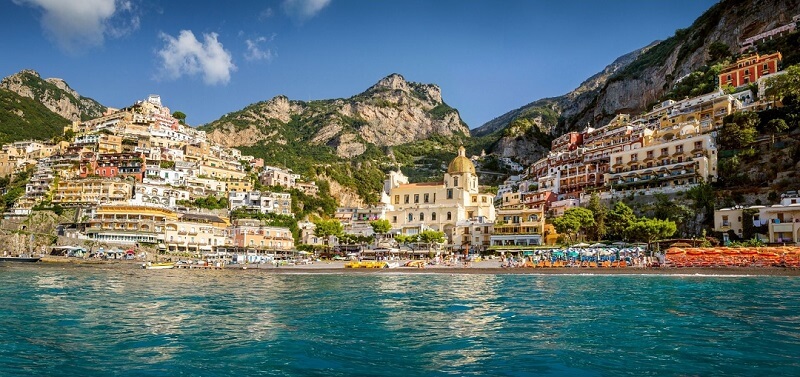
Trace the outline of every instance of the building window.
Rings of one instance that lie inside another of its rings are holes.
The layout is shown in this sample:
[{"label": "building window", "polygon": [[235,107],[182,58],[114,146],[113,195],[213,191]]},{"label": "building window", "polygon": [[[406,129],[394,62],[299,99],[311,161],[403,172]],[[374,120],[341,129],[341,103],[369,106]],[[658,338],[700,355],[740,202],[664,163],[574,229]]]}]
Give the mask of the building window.
[{"label": "building window", "polygon": [[424,213],[421,212],[419,215],[419,219],[420,221],[424,221]]},{"label": "building window", "polygon": [[393,216],[392,219],[392,223],[397,223],[397,216]]},{"label": "building window", "polygon": [[448,188],[447,191],[447,199],[453,199],[453,190],[452,188]]},{"label": "building window", "polygon": [[677,146],[676,147],[676,153],[683,153],[683,145],[679,145]]},{"label": "building window", "polygon": [[412,222],[413,220],[413,214],[410,214],[409,212],[408,217],[408,222]]},{"label": "building window", "polygon": [[452,220],[452,216],[451,212],[447,212],[447,213],[446,217],[448,221],[451,220]]},{"label": "building window", "polygon": [[472,196],[472,201],[473,203],[477,203],[477,196]]},{"label": "building window", "polygon": [[419,194],[414,194],[414,201],[415,205],[417,203],[419,203]]},{"label": "building window", "polygon": [[616,164],[622,164],[622,157],[616,157]]},{"label": "building window", "polygon": [[647,158],[649,159],[653,158],[654,153],[652,152],[654,151],[647,151]]},{"label": "building window", "polygon": [[428,195],[427,193],[423,195],[423,202],[425,203],[429,203],[429,193]]},{"label": "building window", "polygon": [[431,202],[435,203],[436,201],[436,193],[433,193],[433,201]]},{"label": "building window", "polygon": [[408,204],[409,202],[409,195],[407,194],[405,195],[404,196],[404,204]]},{"label": "building window", "polygon": [[487,198],[485,197],[486,196],[482,197],[482,203],[486,203],[487,202]]},{"label": "building window", "polygon": [[637,161],[638,159],[638,155],[636,154],[631,154],[630,157],[630,161]]},{"label": "building window", "polygon": [[431,219],[432,221],[436,221],[436,212],[432,212],[431,215]]},{"label": "building window", "polygon": [[395,195],[395,204],[400,204],[400,197],[399,195]]},{"label": "building window", "polygon": [[702,149],[702,141],[696,141],[694,144],[694,149],[698,150]]},{"label": "building window", "polygon": [[454,177],[453,180],[454,183],[454,187],[458,187],[458,177]]}]

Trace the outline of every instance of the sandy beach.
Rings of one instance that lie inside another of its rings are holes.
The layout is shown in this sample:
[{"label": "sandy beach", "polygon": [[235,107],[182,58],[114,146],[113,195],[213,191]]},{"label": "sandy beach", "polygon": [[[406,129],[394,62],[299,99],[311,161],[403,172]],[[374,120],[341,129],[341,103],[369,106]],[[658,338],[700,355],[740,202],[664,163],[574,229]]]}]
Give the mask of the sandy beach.
[{"label": "sandy beach", "polygon": [[[359,268],[345,268],[346,261],[321,261],[303,265],[290,265],[276,267],[272,264],[259,264],[227,265],[224,270],[247,272],[256,272],[285,274],[334,273],[360,274],[393,273],[428,274],[434,273],[455,274],[525,274],[548,275],[690,275],[729,276],[800,276],[800,269],[773,267],[694,268],[638,268],[634,267],[620,268],[579,268],[575,267],[555,268],[532,268],[528,267],[508,268],[501,267],[500,263],[497,259],[471,263],[470,267],[438,265],[423,268],[401,267],[389,269]],[[46,257],[42,259],[41,265],[67,264],[81,267],[128,268],[141,268],[142,261],[135,261],[82,259],[58,257]],[[202,273],[199,269],[192,272]]]}]

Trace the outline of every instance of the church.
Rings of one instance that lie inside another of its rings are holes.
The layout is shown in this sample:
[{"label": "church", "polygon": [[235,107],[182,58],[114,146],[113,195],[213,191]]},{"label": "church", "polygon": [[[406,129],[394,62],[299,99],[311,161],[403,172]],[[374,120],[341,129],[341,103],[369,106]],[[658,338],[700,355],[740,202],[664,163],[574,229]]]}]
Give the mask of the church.
[{"label": "church", "polygon": [[395,233],[411,235],[427,230],[444,231],[448,244],[459,246],[472,244],[470,235],[476,224],[493,224],[495,220],[494,195],[490,193],[480,193],[475,166],[465,155],[464,146],[458,148],[458,154],[449,165],[442,182],[408,183],[408,178],[399,171],[390,172],[385,180],[382,199],[387,208],[386,217],[390,222]]}]

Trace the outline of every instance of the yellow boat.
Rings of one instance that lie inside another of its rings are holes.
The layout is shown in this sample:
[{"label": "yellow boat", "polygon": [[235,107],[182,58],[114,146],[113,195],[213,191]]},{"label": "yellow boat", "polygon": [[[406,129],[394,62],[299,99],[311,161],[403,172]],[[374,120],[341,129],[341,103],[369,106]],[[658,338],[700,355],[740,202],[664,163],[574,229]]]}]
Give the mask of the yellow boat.
[{"label": "yellow boat", "polygon": [[143,269],[170,269],[174,268],[174,263],[170,262],[156,263],[149,262],[142,265]]}]

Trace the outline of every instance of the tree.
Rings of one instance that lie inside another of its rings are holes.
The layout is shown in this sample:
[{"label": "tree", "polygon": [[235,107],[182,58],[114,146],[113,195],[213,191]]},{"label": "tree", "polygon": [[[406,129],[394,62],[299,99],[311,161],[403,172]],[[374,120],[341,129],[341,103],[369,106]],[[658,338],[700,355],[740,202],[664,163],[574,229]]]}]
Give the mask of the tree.
[{"label": "tree", "polygon": [[379,234],[384,234],[389,232],[392,228],[391,224],[388,220],[384,219],[378,219],[380,220],[375,220],[370,222],[370,226],[372,227],[374,233]]},{"label": "tree", "polygon": [[185,124],[185,122],[187,115],[184,113],[180,111],[176,111],[171,115],[175,118],[178,119],[180,124]]},{"label": "tree", "polygon": [[607,216],[607,226],[608,234],[612,236],[615,239],[627,239],[626,231],[630,225],[636,218],[631,208],[621,201],[617,201],[612,209]]},{"label": "tree", "polygon": [[589,230],[590,237],[596,240],[601,240],[606,234],[606,225],[607,209],[600,201],[599,195],[594,191],[591,195],[589,203],[587,207],[593,214],[595,223]]},{"label": "tree", "polygon": [[331,236],[341,237],[343,233],[343,226],[338,220],[334,219],[328,220],[320,220],[314,221],[315,227],[314,232],[315,236],[322,238],[324,240],[323,242],[327,243],[328,238]]},{"label": "tree", "polygon": [[569,240],[572,240],[572,234],[576,234],[576,237],[584,230],[595,225],[594,215],[591,211],[585,208],[576,207],[567,210],[562,216],[553,220],[553,225],[558,233],[566,234]]},{"label": "tree", "polygon": [[713,63],[720,61],[731,56],[730,49],[728,45],[720,41],[716,41],[712,43],[708,46],[709,62]]},{"label": "tree", "polygon": [[711,184],[703,182],[687,191],[687,197],[693,201],[693,208],[697,211],[702,211],[704,217],[702,223],[705,224],[709,224],[713,221],[714,215],[714,211],[716,200],[716,194]]},{"label": "tree", "polygon": [[443,243],[445,240],[443,232],[439,231],[430,230],[426,230],[419,234],[419,242],[426,244],[427,248],[430,249],[431,245],[435,243]]},{"label": "tree", "polygon": [[720,133],[719,140],[721,146],[725,149],[741,149],[753,143],[757,135],[756,127],[759,123],[759,117],[757,113],[751,112],[741,112],[729,115],[724,118],[725,123]]},{"label": "tree", "polygon": [[633,239],[638,241],[647,242],[649,250],[652,242],[659,239],[663,239],[671,236],[675,233],[677,229],[676,225],[673,221],[656,219],[639,218],[628,227],[627,232]]},{"label": "tree", "polygon": [[775,134],[779,133],[784,132],[788,129],[788,125],[783,119],[777,118],[771,120],[767,122],[765,130],[771,135],[771,144],[775,144]]},{"label": "tree", "polygon": [[675,221],[676,226],[686,231],[685,225],[692,215],[692,211],[687,207],[685,205],[679,204],[669,199],[667,195],[660,193],[654,195],[656,200],[653,206],[653,217],[659,219]]},{"label": "tree", "polygon": [[767,79],[766,84],[767,88],[765,94],[773,97],[779,99],[789,96],[800,97],[800,65],[794,65],[785,69],[785,73],[771,78]]}]

